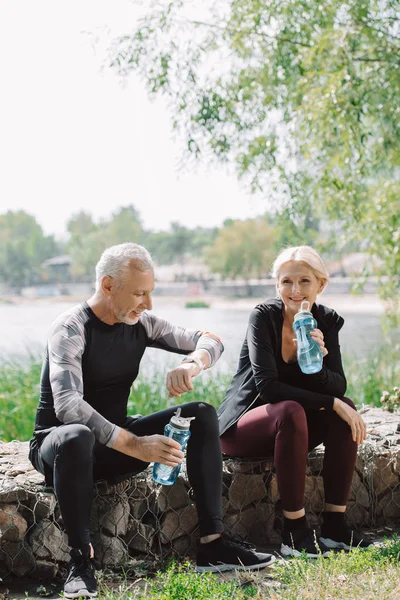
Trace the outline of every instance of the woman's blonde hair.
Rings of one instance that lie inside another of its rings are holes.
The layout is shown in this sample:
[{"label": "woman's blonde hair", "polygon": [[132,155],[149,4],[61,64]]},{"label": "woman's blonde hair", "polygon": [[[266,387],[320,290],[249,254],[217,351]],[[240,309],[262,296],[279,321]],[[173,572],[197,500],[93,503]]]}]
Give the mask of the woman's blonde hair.
[{"label": "woman's blonde hair", "polygon": [[329,282],[329,276],[326,267],[320,256],[312,247],[303,245],[305,246],[288,247],[281,250],[278,255],[273,264],[271,274],[277,280],[279,277],[279,273],[283,265],[291,261],[302,262],[311,268],[318,280],[325,285]]}]

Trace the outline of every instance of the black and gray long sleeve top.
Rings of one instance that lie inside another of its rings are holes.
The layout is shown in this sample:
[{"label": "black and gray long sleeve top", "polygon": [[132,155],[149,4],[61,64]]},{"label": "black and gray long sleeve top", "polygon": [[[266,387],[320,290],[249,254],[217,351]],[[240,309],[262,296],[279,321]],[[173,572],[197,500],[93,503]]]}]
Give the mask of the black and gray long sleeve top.
[{"label": "black and gray long sleeve top", "polygon": [[338,334],[345,320],[333,310],[322,305],[314,304],[311,310],[323,335],[328,354],[324,359],[322,371],[313,375],[306,375],[301,372],[297,362],[286,363],[282,357],[283,302],[279,299],[270,299],[256,306],[250,316],[246,337],[242,346],[238,367],[226,394],[225,398],[218,411],[220,434],[224,433],[246,412],[251,408],[261,404],[276,403],[285,400],[292,400],[298,402],[307,410],[332,409],[334,398],[344,396],[346,389],[346,381],[342,365]]},{"label": "black and gray long sleeve top", "polygon": [[181,354],[188,354],[197,349],[208,351],[211,366],[218,360],[223,350],[222,342],[214,335],[176,326],[147,312],[143,313],[138,323],[134,325],[119,323],[110,326],[99,319],[85,302],[61,314],[52,325],[42,369],[40,395],[33,438],[31,442],[31,450],[38,447],[49,432],[62,424],[78,423],[87,425],[93,432],[98,442],[111,448],[127,415],[127,404],[132,384],[138,375],[140,361],[147,347],[154,347]]}]

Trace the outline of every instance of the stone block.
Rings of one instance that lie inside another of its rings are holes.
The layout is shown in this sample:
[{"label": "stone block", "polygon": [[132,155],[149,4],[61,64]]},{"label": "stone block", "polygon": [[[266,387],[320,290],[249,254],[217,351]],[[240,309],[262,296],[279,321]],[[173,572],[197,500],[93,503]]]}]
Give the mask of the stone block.
[{"label": "stone block", "polygon": [[370,515],[367,509],[362,506],[361,504],[349,501],[347,507],[346,514],[349,525],[359,528],[365,527],[370,525]]},{"label": "stone block", "polygon": [[386,492],[380,500],[376,508],[376,517],[378,517],[382,523],[386,524],[390,524],[395,523],[397,526],[400,521],[400,485],[394,490],[387,490]]},{"label": "stone block", "polygon": [[351,488],[349,496],[349,502],[351,502],[359,504],[363,507],[368,509],[371,503],[370,497],[368,491],[366,487],[362,481],[357,471],[355,471],[353,477]]},{"label": "stone block", "polygon": [[276,537],[274,529],[275,527],[275,509],[273,505],[263,502],[259,502],[256,506],[252,506],[232,514],[226,515],[224,519],[224,524],[227,530],[232,534],[238,534],[246,540],[259,546],[264,546]]},{"label": "stone block", "polygon": [[57,524],[47,519],[46,518],[33,527],[28,537],[34,556],[40,559],[52,559],[58,562],[69,562],[70,558],[67,536],[64,531],[61,530]]},{"label": "stone block", "polygon": [[394,471],[397,461],[389,451],[383,455],[376,457],[374,462],[372,483],[374,492],[378,496],[386,492],[386,490],[395,488],[399,483],[399,473]]},{"label": "stone block", "polygon": [[93,543],[96,561],[99,562],[102,567],[120,567],[127,563],[129,559],[128,547],[124,541],[120,538],[107,536],[102,533],[94,538]]},{"label": "stone block", "polygon": [[4,504],[0,506],[0,541],[6,541],[17,542],[23,540],[27,530],[27,521],[18,513],[17,506],[9,504]]},{"label": "stone block", "polygon": [[194,505],[190,505],[184,508],[167,512],[163,517],[161,521],[160,539],[163,544],[166,544],[179,537],[187,534],[191,534],[196,527],[198,519],[196,509]]},{"label": "stone block", "polygon": [[306,511],[312,511],[317,513],[323,510],[324,504],[324,495],[323,478],[319,476],[305,476],[305,505]]},{"label": "stone block", "polygon": [[263,475],[257,475],[237,473],[236,472],[229,490],[229,496],[230,506],[234,509],[240,509],[248,505],[252,502],[255,502],[260,500],[266,496],[266,489]]},{"label": "stone block", "polygon": [[35,565],[35,561],[32,550],[28,543],[25,540],[20,542],[6,542],[1,548],[2,560],[5,560],[9,572],[19,577],[23,577],[29,575],[33,570]]},{"label": "stone block", "polygon": [[132,520],[129,525],[127,533],[125,537],[126,542],[129,548],[135,551],[147,554],[152,553],[152,547],[156,531],[154,527],[147,525],[135,520]]},{"label": "stone block", "polygon": [[189,483],[182,478],[178,478],[172,486],[160,486],[158,493],[158,498],[157,498],[159,510],[163,512],[170,509],[176,509],[181,508],[191,503],[188,495],[189,487]]},{"label": "stone block", "polygon": [[126,494],[119,495],[115,494],[103,497],[98,496],[95,501],[92,513],[92,521],[94,524],[96,529],[99,528],[112,536],[123,536],[126,534],[129,520],[130,508],[129,502]]}]

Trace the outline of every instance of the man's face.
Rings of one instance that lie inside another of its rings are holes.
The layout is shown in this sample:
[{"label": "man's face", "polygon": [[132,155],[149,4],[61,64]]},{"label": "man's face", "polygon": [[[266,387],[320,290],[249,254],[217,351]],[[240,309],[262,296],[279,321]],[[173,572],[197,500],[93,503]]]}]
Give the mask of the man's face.
[{"label": "man's face", "polygon": [[154,272],[142,272],[136,269],[131,269],[127,271],[121,286],[116,286],[111,289],[110,298],[110,306],[113,312],[116,322],[121,322],[130,325],[134,325],[138,322],[143,311],[152,309],[152,301],[151,297],[154,287]]}]

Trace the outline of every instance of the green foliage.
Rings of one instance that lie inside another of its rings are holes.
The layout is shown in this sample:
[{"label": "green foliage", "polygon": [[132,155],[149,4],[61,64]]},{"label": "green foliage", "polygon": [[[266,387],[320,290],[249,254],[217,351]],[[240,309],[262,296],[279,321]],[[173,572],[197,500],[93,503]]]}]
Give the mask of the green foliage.
[{"label": "green foliage", "polygon": [[[33,430],[36,411],[39,398],[39,387],[41,367],[41,358],[32,355],[25,358],[19,357],[9,360],[3,360],[0,376],[0,439],[5,442],[16,438],[22,441],[30,439]],[[194,390],[179,398],[168,398],[166,386],[166,372],[177,362],[172,359],[169,367],[165,366],[162,373],[154,362],[153,373],[138,377],[132,387],[128,403],[128,414],[147,414],[185,402],[196,401],[208,402],[217,408],[222,402],[234,371],[234,365],[230,372],[222,373],[204,372],[201,377],[195,380]],[[347,395],[358,405],[365,403],[380,406],[380,398],[383,390],[393,388],[400,380],[400,366],[398,360],[399,347],[388,343],[363,360],[345,356],[344,365],[348,383]]]},{"label": "green foliage", "polygon": [[400,38],[398,34],[399,1],[371,0],[312,2],[301,0],[226,0],[214,4],[204,20],[195,19],[187,3],[164,1],[144,19],[135,33],[115,41],[110,65],[123,75],[138,70],[150,93],[167,95],[174,126],[186,140],[187,155],[218,162],[228,161],[236,164],[238,173],[254,191],[264,194],[268,207],[280,213],[287,209],[295,223],[298,215],[306,215],[338,222],[346,240],[355,241],[365,250],[378,257],[377,276],[388,279],[382,288],[382,296],[392,299],[394,309],[398,304],[400,285],[400,185],[398,179],[400,160],[400,127],[398,93],[400,86]]},{"label": "green foliage", "polygon": [[209,308],[210,306],[206,301],[200,300],[195,300],[193,301],[189,301],[185,303],[185,308],[189,308],[187,309],[194,308]]},{"label": "green foliage", "polygon": [[230,600],[232,597],[238,600],[242,600],[254,596],[256,591],[255,588],[247,588],[243,591],[235,581],[220,582],[212,573],[195,574],[189,564],[173,564],[166,572],[157,574],[157,578],[146,591],[149,598],[157,598],[157,600],[191,600],[195,598],[197,600]]},{"label": "green foliage", "polygon": [[18,288],[40,282],[40,265],[44,260],[53,256],[58,253],[58,247],[52,236],[45,236],[41,227],[37,222],[34,217],[23,211],[10,211],[0,216],[0,280],[5,280],[8,284]]},{"label": "green foliage", "polygon": [[206,260],[212,271],[220,274],[225,278],[235,278],[240,277],[248,280],[253,277],[267,277],[275,255],[275,246],[276,236],[274,230],[265,218],[263,219],[250,219],[243,221],[237,220],[228,224],[221,229],[213,245],[205,252]]},{"label": "green foliage", "polygon": [[394,412],[394,410],[398,410],[400,407],[400,387],[394,386],[391,393],[387,391],[383,391],[380,399],[382,407],[390,412]]},{"label": "green foliage", "polygon": [[364,550],[354,550],[350,553],[343,552],[333,553],[330,557],[317,559],[308,559],[304,557],[287,561],[276,561],[270,569],[256,573],[237,572],[233,575],[195,574],[190,563],[180,564],[174,562],[165,570],[156,572],[155,576],[137,580],[133,583],[127,580],[115,590],[101,584],[99,597],[105,600],[143,600],[147,598],[156,598],[162,600],[204,600],[233,598],[237,600],[243,600],[247,598],[277,600],[311,600],[332,598],[344,600],[353,600],[357,598],[373,598],[389,600],[398,600],[400,591],[399,579],[400,569],[399,565],[400,543],[398,536],[385,540],[380,545]]},{"label": "green foliage", "polygon": [[33,430],[36,411],[39,399],[40,383],[41,361],[37,356],[29,355],[26,359],[16,358],[12,360],[3,360],[0,376],[0,441],[10,441],[14,439],[24,441],[31,438]]},{"label": "green foliage", "polygon": [[400,592],[399,579],[399,566],[398,561],[400,550],[400,542],[397,536],[390,540],[386,539],[381,545],[364,550],[354,550],[349,553],[341,552],[332,554],[328,557],[312,560],[304,557],[291,561],[282,561],[273,565],[273,574],[282,586],[282,593],[274,592],[270,595],[271,600],[297,600],[301,598],[312,600],[316,598],[325,598],[328,589],[331,598],[340,598],[344,600],[353,600],[357,597],[380,598],[388,598],[395,600]]},{"label": "green foliage", "polygon": [[73,260],[72,274],[75,278],[92,281],[94,277],[95,267],[103,251],[109,246],[129,241],[142,244],[144,234],[142,228],[138,211],[133,205],[120,208],[112,214],[111,219],[102,221],[96,224],[88,213],[81,212],[74,215],[68,220],[67,228],[70,234],[70,239],[66,249]]},{"label": "green foliage", "polygon": [[184,263],[189,256],[199,258],[202,254],[203,249],[211,245],[217,234],[217,228],[207,228],[197,227],[193,229],[186,228],[178,223],[172,222],[168,231],[152,232],[147,232],[144,244],[159,265],[163,265],[177,263]]},{"label": "green foliage", "polygon": [[388,340],[380,347],[370,352],[366,357],[362,358],[345,355],[343,360],[345,373],[347,378],[347,388],[346,395],[351,398],[356,405],[369,404],[375,406],[380,406],[382,391],[391,387],[398,385],[400,378],[400,364],[398,359],[400,349],[399,344],[395,344]]}]

